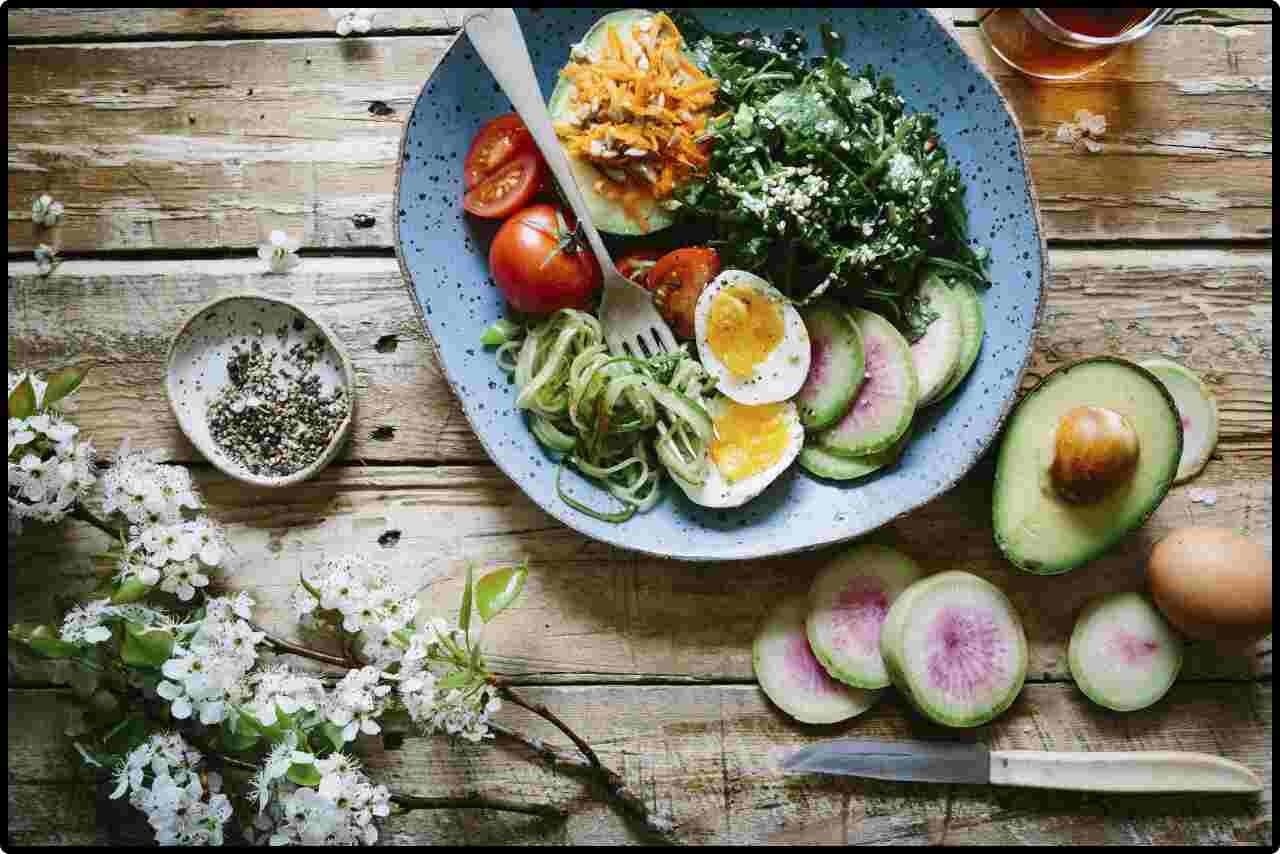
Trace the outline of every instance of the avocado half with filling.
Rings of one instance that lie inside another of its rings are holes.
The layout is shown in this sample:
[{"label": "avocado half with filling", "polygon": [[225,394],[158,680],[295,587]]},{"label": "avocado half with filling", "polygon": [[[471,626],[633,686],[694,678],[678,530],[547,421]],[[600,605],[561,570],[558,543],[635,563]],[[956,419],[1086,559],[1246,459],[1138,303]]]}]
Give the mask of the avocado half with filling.
[{"label": "avocado half with filling", "polygon": [[[605,196],[595,190],[596,181],[607,178],[596,166],[579,158],[569,156],[570,165],[596,227],[603,232],[629,236],[650,234],[670,226],[674,221],[674,214],[662,207],[653,198],[638,196],[625,203]],[[605,15],[594,24],[580,42],[583,50],[599,53],[608,43],[608,26],[614,26],[620,39],[629,50],[636,46],[632,31],[632,26],[645,17],[653,17],[654,13],[646,10],[624,10]],[[553,123],[566,122],[571,116],[572,99],[576,89],[573,83],[560,76],[548,104]]]},{"label": "avocado half with filling", "polygon": [[[1174,401],[1157,377],[1134,363],[1111,357],[1095,357],[1076,362],[1050,373],[1020,401],[1011,416],[997,458],[993,503],[994,539],[1007,558],[1024,571],[1046,575],[1067,572],[1099,556],[1146,521],[1163,500],[1176,475],[1183,444],[1182,426]],[[1099,470],[1086,455],[1101,448],[1105,476],[1090,480]],[[1074,473],[1083,471],[1088,475],[1072,484]],[[1085,441],[1075,445],[1071,440],[1084,435]]]}]

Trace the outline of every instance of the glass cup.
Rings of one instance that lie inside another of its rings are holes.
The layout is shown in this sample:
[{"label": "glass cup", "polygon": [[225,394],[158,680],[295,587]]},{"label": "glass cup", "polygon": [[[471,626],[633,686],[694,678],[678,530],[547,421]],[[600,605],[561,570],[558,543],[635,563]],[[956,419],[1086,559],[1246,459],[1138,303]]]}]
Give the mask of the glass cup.
[{"label": "glass cup", "polygon": [[1105,64],[1118,49],[1143,38],[1172,13],[1175,9],[1082,9],[997,8],[980,10],[980,28],[991,50],[1009,65],[1029,76],[1053,80],[1064,80],[1080,77]]}]

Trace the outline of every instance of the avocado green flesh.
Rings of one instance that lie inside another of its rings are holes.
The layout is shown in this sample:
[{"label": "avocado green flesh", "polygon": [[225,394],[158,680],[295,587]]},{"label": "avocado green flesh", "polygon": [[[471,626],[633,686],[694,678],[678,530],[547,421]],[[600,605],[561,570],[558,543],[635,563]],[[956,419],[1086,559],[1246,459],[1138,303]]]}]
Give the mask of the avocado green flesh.
[{"label": "avocado green flesh", "polygon": [[[1013,413],[998,454],[993,499],[993,536],[1007,558],[1021,569],[1040,575],[1067,572],[1099,556],[1147,519],[1165,497],[1176,473],[1183,443],[1181,423],[1173,400],[1158,379],[1137,365],[1107,356],[1080,361],[1050,374],[1022,400]],[[1079,405],[1109,408],[1126,417],[1138,436],[1139,458],[1131,478],[1094,503],[1074,504],[1060,497],[1049,478],[1060,417]]]},{"label": "avocado green flesh", "polygon": [[[595,182],[607,177],[593,165],[579,158],[569,157],[570,164],[596,228],[607,233],[632,236],[649,234],[670,226],[674,221],[674,215],[663,208],[653,199],[643,198],[634,199],[625,209],[620,201],[607,198],[594,189]],[[635,45],[631,32],[633,24],[645,17],[651,17],[654,13],[643,10],[626,10],[607,14],[594,24],[581,41],[583,48],[589,51],[600,49],[607,44],[609,25],[614,26],[621,41],[629,48]],[[561,76],[547,104],[554,124],[567,120],[576,86]]]}]

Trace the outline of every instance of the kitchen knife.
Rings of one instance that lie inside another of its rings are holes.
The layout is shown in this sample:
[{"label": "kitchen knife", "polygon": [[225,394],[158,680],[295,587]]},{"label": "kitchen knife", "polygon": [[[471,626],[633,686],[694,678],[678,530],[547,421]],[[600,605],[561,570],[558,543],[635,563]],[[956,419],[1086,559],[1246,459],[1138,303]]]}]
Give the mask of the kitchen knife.
[{"label": "kitchen knife", "polygon": [[993,751],[980,744],[921,740],[895,742],[843,739],[808,746],[785,758],[780,767],[790,774],[816,773],[865,777],[888,780],[993,784],[1055,789],[1125,793],[1184,792],[1260,792],[1264,786],[1251,770],[1238,763],[1208,754],[1170,751],[1100,752]]}]

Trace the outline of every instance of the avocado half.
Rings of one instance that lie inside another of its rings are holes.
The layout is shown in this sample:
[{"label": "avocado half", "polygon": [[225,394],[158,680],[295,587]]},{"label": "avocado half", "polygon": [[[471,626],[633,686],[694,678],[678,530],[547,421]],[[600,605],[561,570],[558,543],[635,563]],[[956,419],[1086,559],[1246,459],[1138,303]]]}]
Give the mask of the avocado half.
[{"label": "avocado half", "polygon": [[[614,234],[632,236],[649,234],[671,226],[675,216],[651,199],[637,199],[626,208],[619,202],[605,197],[594,191],[594,182],[605,177],[594,165],[579,158],[569,157],[570,163],[576,181],[583,195],[594,224],[599,230]],[[629,48],[635,45],[631,26],[644,17],[652,17],[654,13],[644,10],[625,10],[605,15],[594,24],[580,42],[587,51],[602,49],[607,43],[609,25],[615,26],[621,41]],[[561,76],[547,104],[554,124],[569,118],[571,99],[577,87]]]},{"label": "avocado half", "polygon": [[[997,458],[993,500],[994,539],[1009,561],[1029,573],[1049,575],[1068,572],[1098,557],[1147,520],[1163,500],[1175,478],[1183,445],[1183,430],[1175,402],[1158,378],[1137,364],[1114,357],[1094,357],[1072,363],[1049,374],[1022,399],[1012,413]],[[1096,503],[1074,504],[1060,497],[1049,479],[1059,418],[1077,406],[1103,406],[1127,417],[1139,439],[1139,458],[1131,478]]]}]

